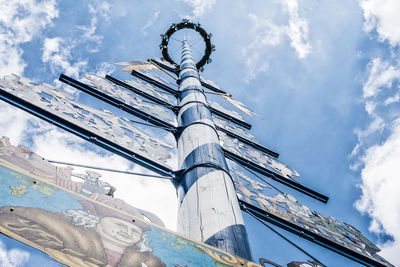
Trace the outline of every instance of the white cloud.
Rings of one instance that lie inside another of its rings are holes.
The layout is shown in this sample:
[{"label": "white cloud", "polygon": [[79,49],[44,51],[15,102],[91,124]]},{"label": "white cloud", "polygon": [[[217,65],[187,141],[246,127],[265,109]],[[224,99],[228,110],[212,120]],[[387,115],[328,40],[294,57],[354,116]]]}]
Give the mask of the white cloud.
[{"label": "white cloud", "polygon": [[[368,145],[372,145],[370,141],[374,135],[381,134],[384,130],[399,114],[391,114],[386,111],[385,107],[399,100],[399,93],[392,90],[394,83],[398,83],[400,80],[400,68],[398,64],[394,65],[382,60],[381,58],[372,58],[367,66],[367,78],[363,85],[363,92],[362,99],[365,109],[371,120],[368,126],[364,129],[356,129],[355,132],[358,138],[358,142],[351,153],[350,157],[354,157],[364,150]],[[356,163],[350,168],[354,169],[361,164]]]},{"label": "white cloud", "polygon": [[381,88],[388,88],[392,86],[393,81],[400,79],[400,69],[398,65],[394,66],[384,61],[380,58],[373,58],[368,65],[369,72],[369,76],[366,82],[363,87],[363,97],[366,98],[375,96],[379,93]]},{"label": "white cloud", "polygon": [[153,15],[146,23],[144,26],[140,28],[140,31],[145,35],[149,34],[147,33],[147,29],[149,28],[157,22],[160,12],[161,11],[156,11]]},{"label": "white cloud", "polygon": [[[72,56],[71,52],[76,47],[76,42],[71,41],[58,37],[53,38],[45,38],[44,41],[42,57],[42,61],[50,64],[50,68],[53,74],[57,75],[61,72],[65,73],[66,75],[78,78],[80,74],[87,65],[87,61],[83,60],[75,60]],[[74,59],[75,63],[71,63]]]},{"label": "white cloud", "polygon": [[[364,130],[356,129],[358,140],[350,156],[356,159],[356,163],[349,167],[356,172],[361,166],[361,181],[360,186],[362,194],[355,204],[356,208],[361,212],[368,214],[372,219],[369,230],[373,232],[392,236],[394,240],[390,241],[384,240],[379,244],[382,249],[381,255],[395,265],[400,265],[400,261],[397,254],[400,249],[400,196],[397,191],[400,187],[400,181],[399,177],[400,169],[400,110],[391,110],[388,106],[396,105],[399,99],[400,66],[397,59],[382,60],[379,56],[371,59],[366,68],[366,77],[362,90],[362,99],[367,113],[370,117],[370,123]],[[384,135],[388,133],[388,138]]]},{"label": "white cloud", "polygon": [[93,42],[97,45],[93,48],[89,48],[88,51],[90,53],[98,52],[99,48],[98,49],[99,45],[103,42],[104,36],[96,34],[97,24],[97,17],[92,17],[91,22],[89,26],[77,26],[78,29],[82,30],[83,35],[80,37],[84,39],[81,41],[86,41]]},{"label": "white cloud", "polygon": [[395,241],[383,245],[384,249],[382,255],[387,257],[394,265],[400,265],[400,259],[397,254],[400,249],[400,195],[398,191],[400,187],[400,180],[399,176],[400,170],[400,118],[392,123],[391,134],[382,144],[372,146],[366,150],[365,155],[362,159],[364,167],[361,173],[362,179],[362,186],[361,184],[362,196],[356,203],[356,207],[359,211],[368,213],[372,219],[370,230],[377,233],[385,233],[394,237]]},{"label": "white cloud", "polygon": [[250,49],[254,49],[257,43],[264,45],[275,46],[280,44],[286,31],[286,26],[279,26],[274,24],[268,19],[260,18],[253,14],[250,14],[249,17],[254,27],[253,30],[258,33],[254,42],[251,43],[249,47]]},{"label": "white cloud", "polygon": [[268,19],[260,18],[253,14],[250,14],[249,17],[253,25],[252,32],[255,36],[254,40],[250,43],[242,50],[242,55],[244,59],[245,57],[246,73],[245,80],[248,81],[255,78],[258,73],[263,72],[267,70],[269,66],[268,61],[268,55],[261,55],[262,51],[264,51],[266,46],[270,46],[271,47],[279,45],[281,43],[286,32],[286,27],[282,26],[278,26],[274,24]]},{"label": "white cloud", "polygon": [[30,117],[27,113],[21,110],[15,108],[1,100],[0,105],[0,112],[1,116],[0,125],[1,132],[0,136],[6,136],[10,137],[10,141],[18,144],[22,142],[23,134],[23,130],[27,127],[28,121]]},{"label": "white cloud", "polygon": [[112,73],[117,69],[116,66],[107,62],[103,62],[98,66],[96,68],[95,74],[100,75],[98,76],[104,77]]},{"label": "white cloud", "polygon": [[[67,75],[75,78],[79,78],[80,73],[85,70],[88,64],[87,60],[76,57],[75,52],[79,50],[84,50],[90,53],[98,52],[104,38],[105,37],[96,33],[99,21],[105,21],[107,24],[111,19],[111,5],[106,1],[95,0],[88,4],[89,15],[91,13],[90,25],[75,26],[83,32],[80,37],[75,39],[58,37],[50,38],[44,38],[43,45],[42,61],[50,64],[50,69],[53,74],[58,76],[61,72]],[[108,72],[112,68],[104,63],[100,66],[101,72]],[[56,85],[61,86],[61,83],[55,79]]]},{"label": "white cloud", "polygon": [[389,97],[385,100],[383,104],[386,106],[400,101],[400,95],[398,92],[397,94],[393,95],[395,96]]},{"label": "white cloud", "polygon": [[96,15],[96,14],[100,16],[107,22],[109,22],[111,19],[111,4],[107,1],[99,0],[95,0],[88,4],[89,13]]},{"label": "white cloud", "polygon": [[26,64],[22,58],[23,50],[20,46],[21,44],[26,43],[38,36],[43,29],[52,24],[52,20],[58,16],[58,12],[55,0],[38,1],[32,0],[12,1],[0,0],[0,76],[12,73],[21,74],[26,66]]},{"label": "white cloud", "polygon": [[3,267],[11,267],[24,266],[27,261],[29,260],[30,256],[31,255],[27,252],[19,249],[15,249],[7,250],[5,246],[1,240],[0,241],[0,265]]},{"label": "white cloud", "polygon": [[199,18],[201,17],[208,11],[213,7],[216,2],[216,0],[183,0],[183,2],[188,3],[193,9],[193,14],[195,18]]},{"label": "white cloud", "polygon": [[[77,26],[78,29],[82,30],[82,36],[76,42],[84,43],[87,42],[91,43],[91,45],[87,45],[86,50],[90,53],[94,53],[99,51],[99,47],[105,37],[96,33],[97,27],[99,21],[107,23],[111,22],[111,4],[106,1],[95,0],[88,4],[88,9],[91,16],[90,25]],[[94,48],[92,46],[94,42]]]},{"label": "white cloud", "polygon": [[249,14],[249,17],[252,24],[251,30],[252,36],[256,36],[252,40],[242,51],[242,55],[245,60],[247,70],[245,78],[246,82],[256,77],[256,75],[267,70],[269,66],[268,62],[271,55],[271,47],[275,47],[284,43],[285,37],[289,38],[291,47],[295,50],[299,59],[305,59],[311,51],[311,46],[308,39],[308,23],[306,19],[300,16],[299,11],[299,4],[297,0],[283,0],[281,1],[284,12],[288,14],[288,21],[286,25],[278,25],[274,23],[268,18],[261,17],[254,14]]},{"label": "white cloud", "polygon": [[299,58],[302,59],[306,57],[311,51],[311,46],[308,40],[308,23],[306,19],[302,18],[299,14],[299,4],[297,0],[282,0],[282,4],[287,11],[289,15],[289,22],[288,20],[289,25],[287,28],[287,35],[291,41],[291,46],[295,49],[297,53]]},{"label": "white cloud", "polygon": [[366,32],[370,32],[374,30],[378,33],[379,39],[382,42],[386,40],[393,46],[400,45],[400,17],[398,13],[400,9],[400,1],[396,0],[362,0],[359,2],[364,14],[365,21],[364,24],[364,29]]}]

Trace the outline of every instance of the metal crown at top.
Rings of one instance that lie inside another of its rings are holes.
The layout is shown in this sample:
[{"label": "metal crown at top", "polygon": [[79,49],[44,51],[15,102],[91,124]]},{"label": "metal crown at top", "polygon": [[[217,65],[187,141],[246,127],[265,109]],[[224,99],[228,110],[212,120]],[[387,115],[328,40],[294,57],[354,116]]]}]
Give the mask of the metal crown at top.
[{"label": "metal crown at top", "polygon": [[194,30],[200,34],[203,39],[205,43],[205,49],[203,57],[195,64],[198,70],[202,71],[205,64],[209,64],[212,61],[210,57],[212,51],[215,51],[215,46],[211,44],[211,40],[212,34],[207,32],[201,27],[199,23],[193,23],[186,19],[184,19],[178,24],[173,23],[170,27],[165,34],[161,34],[162,41],[159,47],[162,52],[163,58],[172,64],[178,66],[180,65],[173,61],[168,52],[168,46],[169,40],[174,33],[182,29],[190,29]]}]

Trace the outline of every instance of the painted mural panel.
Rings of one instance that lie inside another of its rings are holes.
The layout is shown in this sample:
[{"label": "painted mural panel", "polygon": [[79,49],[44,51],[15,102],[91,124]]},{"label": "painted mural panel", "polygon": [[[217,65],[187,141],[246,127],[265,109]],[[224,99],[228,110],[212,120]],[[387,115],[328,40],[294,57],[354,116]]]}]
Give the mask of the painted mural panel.
[{"label": "painted mural panel", "polygon": [[[88,73],[83,76],[87,80],[93,85],[95,89],[103,93],[137,109],[147,114],[151,115],[168,123],[176,127],[177,125],[177,119],[175,114],[170,110],[160,105],[146,101],[143,97],[139,96],[133,92],[121,86],[116,85],[110,81],[95,74]],[[157,92],[152,91],[153,95]],[[157,97],[161,97],[158,94]]]},{"label": "painted mural panel", "polygon": [[[101,180],[102,175],[92,170],[88,170],[84,173],[78,173],[74,171],[72,167],[62,167],[54,165],[44,159],[39,155],[30,151],[22,146],[12,146],[7,136],[0,138],[0,164],[7,166],[17,171],[24,172],[29,172],[30,174],[39,176],[47,182],[64,188],[87,197],[94,196],[98,199],[108,199],[103,197],[104,194],[113,198],[103,202],[108,203],[125,212],[150,221],[161,226],[164,226],[163,222],[155,215],[149,212],[133,207],[118,199],[113,199],[116,188],[110,184]],[[20,186],[11,188],[11,193],[16,196],[26,193],[25,188]]]},{"label": "painted mural panel", "polygon": [[130,120],[116,116],[108,110],[100,109],[96,109],[79,103],[74,101],[74,97],[61,89],[48,84],[37,84],[26,78],[15,75],[9,75],[0,80],[0,89],[9,93],[40,108],[72,123],[82,128],[106,139],[127,149],[133,153],[140,155],[165,167],[171,169],[167,162],[171,157],[172,146],[162,141],[147,134],[135,127]]},{"label": "painted mural panel", "polygon": [[40,250],[61,263],[71,266],[167,266],[175,267],[182,266],[260,266],[256,264],[231,255],[204,244],[195,242],[143,219],[137,209],[109,195],[97,192],[79,191],[85,185],[74,185],[72,181],[68,179],[68,170],[61,170],[47,162],[42,160],[39,156],[21,147],[14,147],[9,144],[7,139],[3,137],[1,141],[0,156],[0,192],[2,196],[0,200],[0,232],[26,244]]},{"label": "painted mural panel", "polygon": [[[342,223],[333,217],[326,217],[318,212],[312,211],[307,207],[298,202],[294,197],[288,194],[281,194],[273,195],[267,191],[271,187],[258,181],[252,179],[242,172],[232,168],[231,173],[233,177],[236,191],[239,198],[243,201],[259,208],[268,213],[316,234],[324,238],[334,242],[341,246],[345,247],[363,255],[373,259],[386,266],[393,266],[376,253],[381,250],[369,240],[358,230],[353,226],[346,223]],[[294,263],[289,266],[304,266],[299,263]]]},{"label": "painted mural panel", "polygon": [[283,163],[263,152],[257,149],[251,147],[247,145],[235,138],[229,136],[223,132],[219,132],[221,143],[223,149],[232,153],[242,158],[251,162],[251,163],[266,169],[281,176],[281,177],[291,179],[295,181],[294,178],[298,178],[301,176],[295,170],[289,167]]}]

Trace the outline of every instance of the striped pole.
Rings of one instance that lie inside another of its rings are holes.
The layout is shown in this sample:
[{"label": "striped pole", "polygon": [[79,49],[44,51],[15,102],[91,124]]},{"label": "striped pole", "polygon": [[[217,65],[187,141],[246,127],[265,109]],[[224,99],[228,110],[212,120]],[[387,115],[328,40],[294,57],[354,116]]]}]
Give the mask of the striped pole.
[{"label": "striped pole", "polygon": [[183,170],[181,179],[177,185],[177,192],[179,201],[178,220],[178,232],[195,240],[205,243],[246,259],[251,260],[251,254],[247,235],[242,216],[229,171],[208,106],[207,101],[200,82],[198,72],[192,56],[190,47],[187,41],[183,41],[179,78],[179,89],[180,93],[179,102],[180,110],[178,116],[178,120],[181,133],[178,138],[178,158],[180,169]]}]

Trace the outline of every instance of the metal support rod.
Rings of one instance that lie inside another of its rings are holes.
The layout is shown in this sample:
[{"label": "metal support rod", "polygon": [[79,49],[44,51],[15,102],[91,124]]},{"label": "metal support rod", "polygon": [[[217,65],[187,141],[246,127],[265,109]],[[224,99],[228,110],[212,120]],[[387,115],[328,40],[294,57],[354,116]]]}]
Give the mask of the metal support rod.
[{"label": "metal support rod", "polygon": [[[171,176],[163,176],[152,174],[135,172],[118,170],[116,169],[106,168],[94,166],[87,165],[75,163],[71,163],[60,161],[53,160],[49,160],[47,159],[47,161],[51,163],[54,163],[64,165],[80,167],[105,171],[112,172],[120,173],[145,177],[151,177],[155,178],[166,179],[170,180],[174,178]],[[46,159],[42,159],[45,160],[46,160]]]},{"label": "metal support rod", "polygon": [[183,129],[181,134],[177,137],[178,149],[178,161],[182,176],[176,184],[179,202],[178,219],[178,232],[191,238],[208,244],[243,258],[251,260],[251,254],[246,230],[233,184],[225,158],[224,152],[221,148],[209,108],[202,88],[197,69],[192,57],[190,47],[187,42],[183,41],[181,65],[179,76],[179,91],[180,91],[178,120],[179,128]]}]

